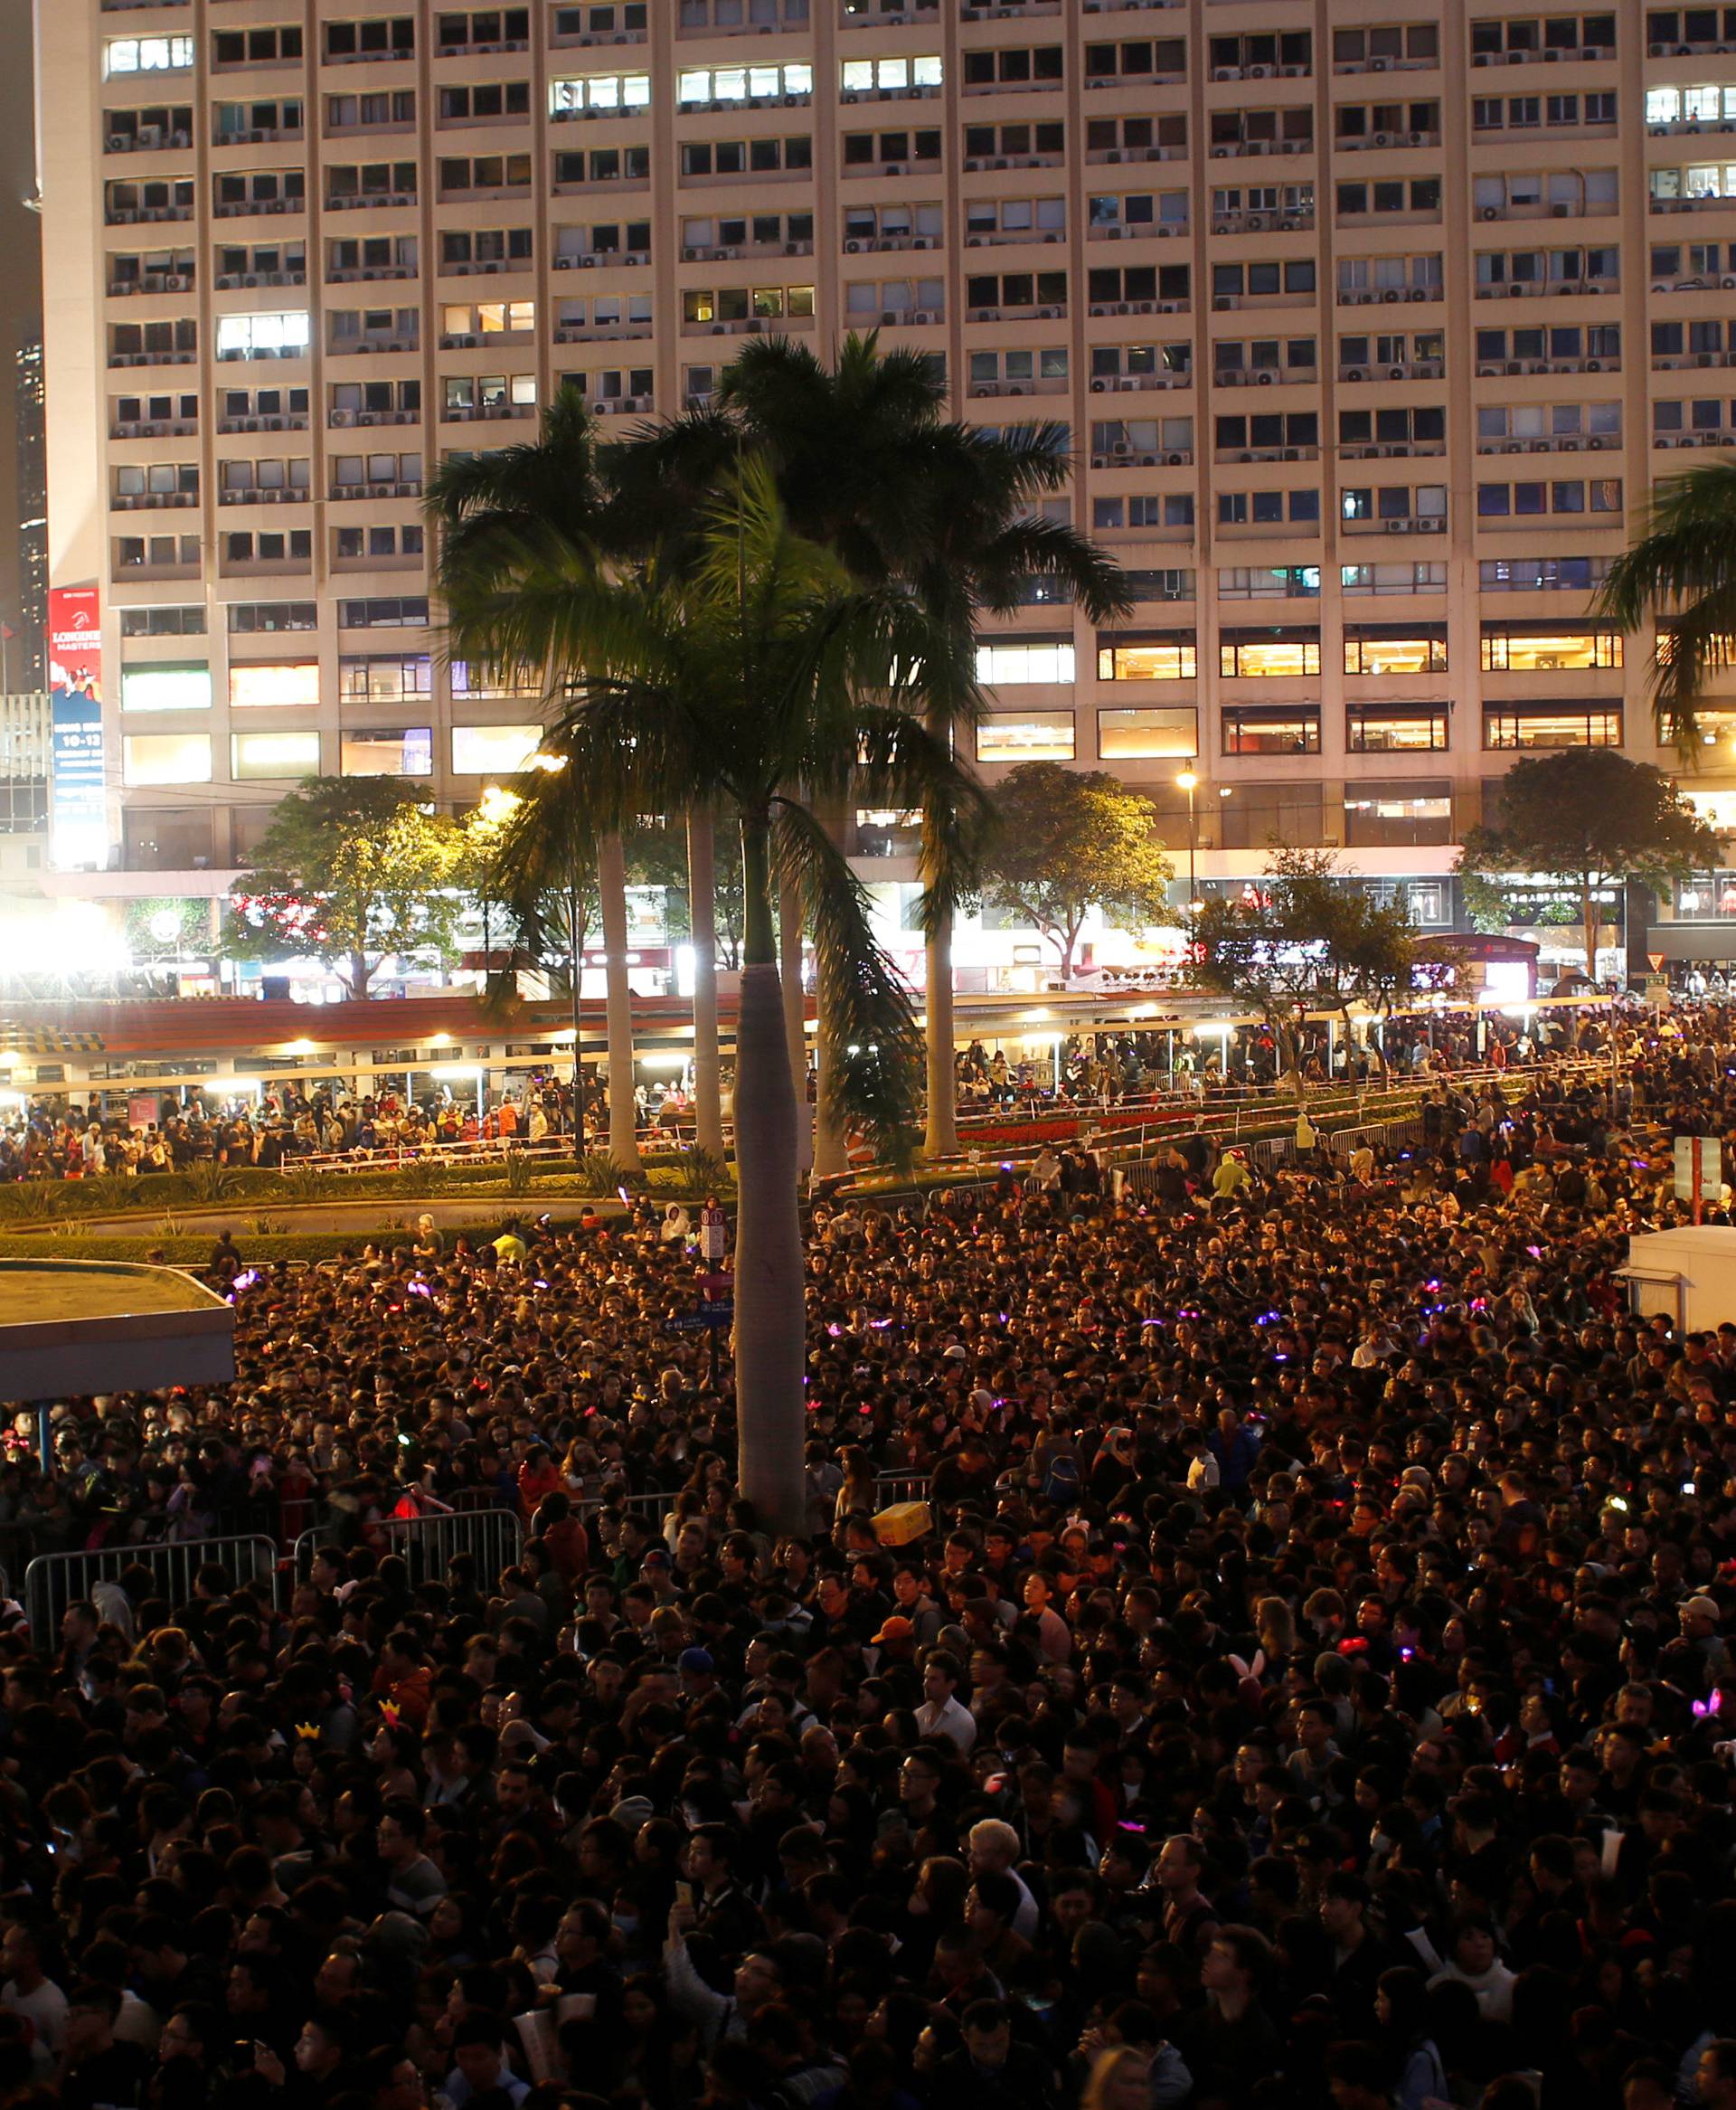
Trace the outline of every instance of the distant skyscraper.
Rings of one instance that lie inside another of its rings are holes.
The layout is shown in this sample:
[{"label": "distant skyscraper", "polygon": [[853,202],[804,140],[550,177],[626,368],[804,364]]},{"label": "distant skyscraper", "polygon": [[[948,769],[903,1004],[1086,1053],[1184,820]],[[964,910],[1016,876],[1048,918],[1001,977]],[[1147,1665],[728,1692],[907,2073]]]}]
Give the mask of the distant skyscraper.
[{"label": "distant skyscraper", "polygon": [[15,428],[18,519],[18,577],[16,636],[6,642],[6,662],[10,686],[16,691],[42,689],[45,682],[44,637],[47,616],[48,561],[43,351],[39,324],[32,323],[15,354]]}]

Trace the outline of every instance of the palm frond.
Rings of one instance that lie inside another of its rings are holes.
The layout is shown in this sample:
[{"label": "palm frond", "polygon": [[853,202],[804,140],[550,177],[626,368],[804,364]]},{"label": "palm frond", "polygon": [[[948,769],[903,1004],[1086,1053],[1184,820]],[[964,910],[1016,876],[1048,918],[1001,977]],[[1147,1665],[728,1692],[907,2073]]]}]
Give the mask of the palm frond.
[{"label": "palm frond", "polygon": [[908,997],[873,937],[866,894],[817,818],[788,800],[779,800],[773,814],[773,855],[778,876],[795,882],[815,944],[823,1044],[835,1055],[832,1074],[824,1084],[844,1116],[861,1126],[879,1162],[906,1165],[913,1156],[923,1049]]},{"label": "palm frond", "polygon": [[1736,632],[1736,466],[1718,461],[1660,485],[1636,541],[1614,560],[1594,602],[1596,612],[1632,632],[1652,619],[1659,624],[1661,647],[1651,684],[1660,737],[1684,749],[1693,743],[1699,696],[1727,650],[1718,640]]},{"label": "palm frond", "polygon": [[982,605],[995,614],[1010,614],[1024,604],[1020,590],[1033,577],[1059,582],[1092,623],[1103,623],[1131,613],[1137,601],[1120,563],[1070,525],[1027,514],[1017,519],[981,548],[975,570]]},{"label": "palm frond", "polygon": [[922,812],[920,926],[928,935],[948,929],[963,898],[974,888],[995,823],[993,804],[980,781],[959,767],[949,743],[909,713],[890,707],[859,706],[856,735],[858,804]]}]

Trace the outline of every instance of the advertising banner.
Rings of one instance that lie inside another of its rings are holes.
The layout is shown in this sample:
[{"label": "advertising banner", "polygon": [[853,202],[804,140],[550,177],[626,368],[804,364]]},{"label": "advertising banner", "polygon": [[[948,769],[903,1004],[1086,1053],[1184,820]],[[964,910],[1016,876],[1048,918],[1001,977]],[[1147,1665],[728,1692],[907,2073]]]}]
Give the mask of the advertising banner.
[{"label": "advertising banner", "polygon": [[101,692],[102,652],[99,592],[95,587],[51,589],[49,595],[48,658],[52,741],[51,833],[51,861],[58,869],[100,868],[106,866],[108,849]]}]

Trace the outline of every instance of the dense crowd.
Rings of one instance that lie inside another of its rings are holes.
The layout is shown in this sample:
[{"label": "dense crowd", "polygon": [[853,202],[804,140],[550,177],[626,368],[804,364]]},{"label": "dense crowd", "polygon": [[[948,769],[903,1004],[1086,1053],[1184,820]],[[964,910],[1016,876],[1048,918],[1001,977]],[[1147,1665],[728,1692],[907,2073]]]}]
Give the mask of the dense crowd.
[{"label": "dense crowd", "polygon": [[[1259,1167],[1184,1135],[1151,1194],[1114,1196],[1081,1154],[929,1206],[816,1206],[809,1226],[808,1515],[778,1535],[733,1493],[734,1399],[696,1333],[669,1330],[700,1264],[655,1215],[448,1246],[432,1226],[302,1273],[248,1267],[235,1288],[239,1380],[231,1388],[61,1403],[49,1474],[21,1455],[0,1476],[14,1519],[121,1549],[117,1569],[38,1646],[19,1616],[0,1635],[0,2082],[6,2104],[234,2110],[1647,2110],[1735,2105],[1736,1324],[1690,1336],[1625,1308],[1625,1234],[1675,1221],[1662,1140],[1736,1129],[1732,1017],[1712,1008],[1665,1037],[1635,1029],[1618,1086],[1540,1068],[1430,1093],[1418,1148]],[[240,1582],[216,1554],[172,1596],[143,1555],[176,1490],[211,1531],[312,1515],[327,1538],[304,1573]],[[523,1520],[524,1547],[499,1573],[462,1554],[430,1574],[392,1518],[491,1499]]]},{"label": "dense crowd", "polygon": [[[537,1149],[572,1140],[574,1096],[571,1079],[534,1069],[507,1085],[467,1095],[449,1083],[377,1081],[372,1089],[352,1089],[341,1080],[266,1080],[257,1092],[228,1095],[216,1084],[203,1097],[165,1093],[147,1117],[122,1119],[102,1106],[40,1100],[0,1131],[0,1181],[140,1176],[203,1167],[278,1169],[302,1160],[400,1161],[460,1147]],[[1250,1024],[1203,1045],[1186,1026],[1069,1034],[1045,1059],[973,1039],[957,1056],[958,1109],[965,1117],[1013,1107],[1030,1114],[1160,1101],[1175,1093],[1229,1098],[1278,1090],[1279,1051],[1269,1030]],[[1463,1011],[1397,1017],[1378,1027],[1361,1021],[1354,1037],[1314,1023],[1303,1034],[1302,1069],[1310,1084],[1375,1083],[1457,1073],[1481,1066],[1527,1068],[1606,1045],[1608,1007],[1570,1008],[1517,1017]],[[685,1074],[648,1078],[635,1084],[636,1129],[645,1147],[691,1145],[696,1127],[693,1080]],[[593,1072],[580,1082],[581,1139],[607,1133],[607,1093]],[[816,1098],[818,1078],[810,1069],[807,1096]]]}]

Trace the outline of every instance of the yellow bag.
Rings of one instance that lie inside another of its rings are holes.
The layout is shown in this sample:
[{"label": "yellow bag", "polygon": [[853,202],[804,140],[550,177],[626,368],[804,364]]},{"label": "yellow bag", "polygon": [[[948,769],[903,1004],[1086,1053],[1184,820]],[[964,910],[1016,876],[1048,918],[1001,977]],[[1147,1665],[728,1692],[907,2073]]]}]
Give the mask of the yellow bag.
[{"label": "yellow bag", "polygon": [[873,1526],[877,1539],[882,1546],[900,1547],[921,1538],[932,1528],[929,1504],[921,1501],[906,1501],[892,1505],[873,1516]]}]

